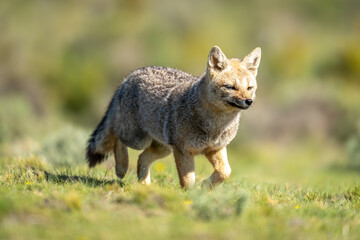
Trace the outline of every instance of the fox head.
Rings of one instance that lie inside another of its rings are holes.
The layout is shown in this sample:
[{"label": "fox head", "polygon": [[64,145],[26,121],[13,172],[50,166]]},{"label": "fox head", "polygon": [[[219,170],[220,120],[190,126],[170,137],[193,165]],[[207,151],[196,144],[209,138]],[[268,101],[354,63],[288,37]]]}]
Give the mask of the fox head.
[{"label": "fox head", "polygon": [[261,50],[259,47],[254,49],[252,52],[242,59],[227,59],[225,55],[218,46],[214,46],[209,53],[206,72],[207,84],[207,97],[210,104],[223,111],[238,111],[242,109],[247,109],[252,105],[255,98],[255,92],[257,88],[256,77],[261,57]]}]

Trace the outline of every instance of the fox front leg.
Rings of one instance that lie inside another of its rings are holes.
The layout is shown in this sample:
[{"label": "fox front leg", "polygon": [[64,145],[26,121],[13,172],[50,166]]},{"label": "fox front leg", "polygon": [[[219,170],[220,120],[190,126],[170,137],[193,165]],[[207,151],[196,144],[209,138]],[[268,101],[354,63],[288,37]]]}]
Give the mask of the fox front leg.
[{"label": "fox front leg", "polygon": [[214,171],[210,177],[203,182],[204,185],[211,187],[224,181],[229,177],[231,173],[231,169],[228,160],[226,147],[223,148],[217,151],[208,153],[206,154],[205,155],[210,162],[214,168]]},{"label": "fox front leg", "polygon": [[181,187],[186,188],[188,188],[195,184],[195,170],[194,157],[189,153],[181,151],[175,148],[174,147],[173,151],[180,182]]}]

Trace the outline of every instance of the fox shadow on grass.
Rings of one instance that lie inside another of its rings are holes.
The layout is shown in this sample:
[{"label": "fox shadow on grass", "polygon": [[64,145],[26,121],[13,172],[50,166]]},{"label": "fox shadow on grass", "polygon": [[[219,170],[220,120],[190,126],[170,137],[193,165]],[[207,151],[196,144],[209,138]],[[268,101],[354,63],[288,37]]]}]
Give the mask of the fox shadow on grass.
[{"label": "fox shadow on grass", "polygon": [[101,180],[88,176],[66,175],[68,174],[55,174],[44,171],[46,181],[55,183],[60,184],[70,183],[79,182],[85,185],[92,187],[100,187],[108,184],[112,184],[117,183],[122,187],[125,185],[122,181],[116,180]]}]

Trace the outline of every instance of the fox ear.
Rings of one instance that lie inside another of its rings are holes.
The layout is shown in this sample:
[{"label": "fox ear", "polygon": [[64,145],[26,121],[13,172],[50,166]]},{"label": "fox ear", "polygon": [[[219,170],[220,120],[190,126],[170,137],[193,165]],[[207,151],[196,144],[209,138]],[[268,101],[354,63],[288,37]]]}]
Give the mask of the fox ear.
[{"label": "fox ear", "polygon": [[256,77],[258,68],[260,63],[261,57],[261,48],[258,47],[256,48],[242,60],[242,64],[246,67],[246,69],[250,72]]},{"label": "fox ear", "polygon": [[225,69],[226,65],[227,65],[226,61],[227,59],[225,55],[218,46],[213,46],[209,53],[208,60],[208,67],[211,69],[217,70],[221,71],[221,70]]}]

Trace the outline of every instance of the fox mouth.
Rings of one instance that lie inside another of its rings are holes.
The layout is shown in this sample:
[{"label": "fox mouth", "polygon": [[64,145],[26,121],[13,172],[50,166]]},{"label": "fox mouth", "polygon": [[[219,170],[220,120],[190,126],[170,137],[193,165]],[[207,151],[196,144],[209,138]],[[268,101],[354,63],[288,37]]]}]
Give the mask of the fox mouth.
[{"label": "fox mouth", "polygon": [[249,108],[251,106],[242,103],[241,101],[240,104],[235,103],[230,101],[227,101],[228,104],[233,107],[245,110]]}]

